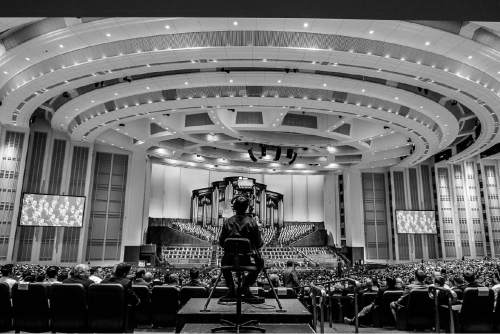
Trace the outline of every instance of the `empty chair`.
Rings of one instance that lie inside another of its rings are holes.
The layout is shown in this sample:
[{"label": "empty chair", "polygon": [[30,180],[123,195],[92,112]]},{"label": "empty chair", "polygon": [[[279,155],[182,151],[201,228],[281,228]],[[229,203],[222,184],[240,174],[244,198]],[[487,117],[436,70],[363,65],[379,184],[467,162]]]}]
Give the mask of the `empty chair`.
[{"label": "empty chair", "polygon": [[87,306],[86,293],[82,284],[55,284],[50,287],[50,298],[49,296],[52,321],[52,330],[56,332],[78,332],[85,331],[87,327]]},{"label": "empty chair", "polygon": [[124,288],[119,284],[93,284],[88,289],[88,329],[92,332],[124,332],[127,328],[127,313],[128,311],[125,297]]},{"label": "empty chair", "polygon": [[12,289],[13,319],[14,317],[14,328],[16,332],[22,331],[35,332],[45,332],[50,330],[50,315],[47,290],[47,286],[42,283],[16,283]]},{"label": "empty chair", "polygon": [[494,302],[494,291],[485,287],[480,287],[478,288],[465,288],[462,306],[459,312],[460,332],[493,332],[493,325],[492,321]]},{"label": "empty chair", "polygon": [[150,291],[148,287],[143,285],[133,285],[133,290],[141,302],[135,307],[134,312],[135,325],[151,325],[151,295]]},{"label": "empty chair", "polygon": [[164,327],[174,325],[176,318],[176,314],[179,308],[180,291],[178,287],[172,286],[155,286],[152,291],[151,300],[151,310],[152,322],[154,327]]},{"label": "empty chair", "polygon": [[10,286],[6,283],[0,283],[0,331],[5,332],[3,331],[8,331],[12,329],[12,307],[10,293]]},{"label": "empty chair", "polygon": [[186,286],[181,288],[180,295],[181,306],[185,305],[190,298],[204,298],[208,297],[208,291],[206,288],[202,287],[188,286]]},{"label": "empty chair", "polygon": [[434,300],[429,295],[428,290],[414,290],[409,293],[408,306],[399,310],[397,315],[399,324],[402,319],[402,325],[408,329],[413,330],[413,329],[422,330],[432,328],[435,324],[435,307]]}]

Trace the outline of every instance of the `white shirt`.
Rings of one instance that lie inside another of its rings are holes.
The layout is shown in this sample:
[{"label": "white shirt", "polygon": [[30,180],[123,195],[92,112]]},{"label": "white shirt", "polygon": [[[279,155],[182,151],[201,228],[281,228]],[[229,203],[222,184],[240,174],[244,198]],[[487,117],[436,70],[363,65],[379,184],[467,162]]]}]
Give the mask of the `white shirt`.
[{"label": "white shirt", "polygon": [[89,276],[89,280],[93,281],[96,284],[100,284],[102,280],[103,279],[99,277],[94,275],[90,275],[92,276]]},{"label": "white shirt", "polygon": [[17,281],[16,280],[9,277],[0,277],[0,283],[6,283],[8,284],[11,289]]}]

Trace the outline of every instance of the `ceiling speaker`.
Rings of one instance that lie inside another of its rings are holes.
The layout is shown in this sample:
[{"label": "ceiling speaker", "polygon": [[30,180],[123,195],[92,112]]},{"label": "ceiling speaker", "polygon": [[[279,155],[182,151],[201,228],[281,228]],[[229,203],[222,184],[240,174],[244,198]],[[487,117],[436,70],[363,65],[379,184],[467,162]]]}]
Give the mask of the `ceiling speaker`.
[{"label": "ceiling speaker", "polygon": [[264,158],[262,157],[266,156],[267,152],[266,146],[265,145],[261,145],[261,157]]},{"label": "ceiling speaker", "polygon": [[289,165],[292,165],[295,161],[297,157],[297,153],[295,152],[294,151],[292,159],[290,160]]},{"label": "ceiling speaker", "polygon": [[250,157],[253,162],[257,162],[257,158],[254,156],[252,148],[250,148],[249,150],[248,148],[248,153]]},{"label": "ceiling speaker", "polygon": [[276,150],[276,154],[274,160],[274,161],[278,161],[280,159],[281,153],[281,147],[277,147]]},{"label": "ceiling speaker", "polygon": [[287,151],[286,156],[288,159],[292,159],[293,153],[294,153],[292,148],[288,148]]}]

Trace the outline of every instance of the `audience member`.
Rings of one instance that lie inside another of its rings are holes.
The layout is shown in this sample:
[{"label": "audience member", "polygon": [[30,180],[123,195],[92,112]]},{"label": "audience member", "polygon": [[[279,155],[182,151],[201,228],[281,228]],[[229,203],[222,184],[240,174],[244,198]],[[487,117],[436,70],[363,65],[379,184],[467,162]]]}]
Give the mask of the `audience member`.
[{"label": "audience member", "polygon": [[102,271],[103,273],[102,267],[91,267],[90,270],[90,274],[89,279],[95,283],[96,284],[97,284],[101,283],[102,279]]},{"label": "audience member", "polygon": [[103,279],[101,284],[111,284],[113,283],[122,285],[125,291],[127,299],[127,304],[134,306],[138,305],[140,301],[136,294],[134,292],[132,288],[132,281],[129,279],[127,277],[131,269],[131,265],[126,263],[120,263],[116,265],[113,275],[109,278]]},{"label": "audience member", "polygon": [[391,303],[390,306],[395,320],[397,320],[397,310],[408,305],[408,298],[410,293],[415,290],[427,290],[428,286],[424,282],[426,278],[426,275],[424,271],[420,269],[415,271],[415,279],[413,283],[407,285],[402,296],[396,301]]},{"label": "audience member", "polygon": [[78,283],[82,284],[85,288],[88,288],[91,284],[95,283],[89,279],[89,269],[87,265],[85,264],[78,264],[73,268],[71,276],[63,281],[63,283],[67,284],[68,283]]},{"label": "audience member", "polygon": [[299,286],[300,285],[299,280],[297,273],[295,269],[295,264],[293,261],[289,260],[286,265],[288,265],[283,274],[283,283],[285,287],[290,288],[294,288]]},{"label": "audience member", "polygon": [[0,278],[0,283],[6,283],[8,284],[11,289],[17,281],[14,279],[13,278],[13,267],[15,267],[11,264],[6,264],[1,267],[1,272],[2,276]]},{"label": "audience member", "polygon": [[56,266],[51,266],[47,268],[46,273],[46,282],[49,284],[60,284],[63,282],[60,282],[57,278],[59,272],[59,268]]}]

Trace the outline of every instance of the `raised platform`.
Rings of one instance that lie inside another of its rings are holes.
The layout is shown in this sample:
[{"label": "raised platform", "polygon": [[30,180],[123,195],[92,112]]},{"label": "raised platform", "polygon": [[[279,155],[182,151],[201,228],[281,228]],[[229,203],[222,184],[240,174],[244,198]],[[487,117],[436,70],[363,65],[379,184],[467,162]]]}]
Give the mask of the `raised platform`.
[{"label": "raised platform", "polygon": [[[287,312],[277,312],[278,306],[274,299],[266,299],[265,304],[254,305],[242,303],[242,321],[251,320],[256,320],[263,323],[309,324],[312,320],[312,314],[296,299],[284,299],[280,300],[283,308]],[[226,319],[230,321],[235,321],[236,304],[228,305],[218,304],[218,299],[212,299],[208,307],[209,312],[202,312],[206,299],[204,298],[191,298],[181,309],[177,315],[177,324],[176,328],[178,333],[187,324],[209,324],[207,323],[217,324],[222,319]]]},{"label": "raised platform", "polygon": [[[311,334],[315,333],[312,329],[308,324],[302,324],[279,323],[275,324],[264,324],[260,325],[265,329],[267,334],[272,333],[301,333],[306,334],[311,333]],[[186,324],[180,333],[210,333],[212,329],[221,325],[216,323],[204,324],[200,324]],[[242,333],[246,333],[246,331],[242,331]],[[256,333],[254,330],[252,333]]]}]

